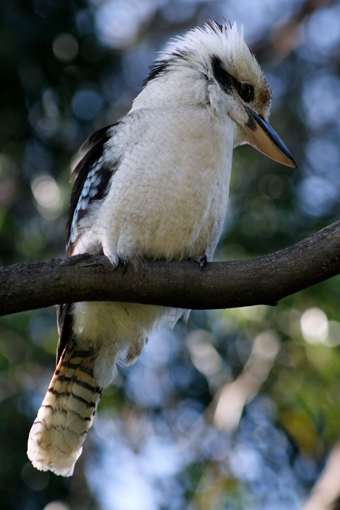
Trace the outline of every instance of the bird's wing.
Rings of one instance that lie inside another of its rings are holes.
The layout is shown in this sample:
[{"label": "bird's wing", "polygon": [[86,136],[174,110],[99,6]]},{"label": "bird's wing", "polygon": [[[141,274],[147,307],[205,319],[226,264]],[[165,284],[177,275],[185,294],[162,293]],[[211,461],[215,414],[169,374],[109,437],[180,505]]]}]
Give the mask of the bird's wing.
[{"label": "bird's wing", "polygon": [[[80,220],[88,213],[90,203],[96,200],[103,198],[107,190],[110,179],[117,168],[118,162],[109,158],[104,158],[107,143],[114,137],[118,123],[102,128],[93,133],[85,143],[82,148],[86,153],[74,169],[71,176],[71,180],[74,184],[71,196],[69,209],[66,226],[66,252],[67,256],[71,256],[77,243],[80,233],[78,228]],[[57,364],[64,350],[71,340],[73,333],[72,327],[73,323],[72,303],[64,304],[58,306],[57,318],[59,337],[57,351]]]},{"label": "bird's wing", "polygon": [[75,182],[72,190],[68,215],[66,225],[66,252],[67,256],[71,256],[74,250],[79,234],[78,228],[79,222],[89,211],[89,206],[93,201],[102,199],[107,190],[110,179],[117,168],[118,164],[118,160],[114,160],[104,157],[107,147],[107,143],[111,143],[119,123],[117,123],[100,129],[93,133],[81,148],[87,151],[75,168],[71,176],[71,181]]}]

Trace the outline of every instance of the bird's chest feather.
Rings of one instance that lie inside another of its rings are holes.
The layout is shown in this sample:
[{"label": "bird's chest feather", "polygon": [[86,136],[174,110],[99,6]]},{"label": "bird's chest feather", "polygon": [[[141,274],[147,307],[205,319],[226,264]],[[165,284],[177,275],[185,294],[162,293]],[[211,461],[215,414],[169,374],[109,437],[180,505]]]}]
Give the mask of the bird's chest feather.
[{"label": "bird's chest feather", "polygon": [[102,205],[108,209],[106,216],[109,220],[104,233],[116,247],[119,254],[129,256],[139,255],[152,258],[176,259],[191,256],[200,256],[209,245],[209,251],[214,251],[219,238],[225,214],[229,186],[232,150],[232,137],[228,138],[218,122],[203,111],[185,112],[179,111],[163,112],[162,119],[147,119],[148,130],[134,135],[138,142],[134,144],[130,142],[129,149],[125,151],[121,164],[114,177],[111,188],[106,200]]}]

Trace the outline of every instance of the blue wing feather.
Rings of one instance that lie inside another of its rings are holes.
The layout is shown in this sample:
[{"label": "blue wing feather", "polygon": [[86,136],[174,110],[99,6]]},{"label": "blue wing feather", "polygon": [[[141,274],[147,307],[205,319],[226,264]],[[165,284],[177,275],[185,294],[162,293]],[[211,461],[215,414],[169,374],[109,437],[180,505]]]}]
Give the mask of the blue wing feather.
[{"label": "blue wing feather", "polygon": [[108,183],[117,166],[117,162],[105,159],[105,152],[107,148],[107,144],[114,134],[117,124],[105,127],[92,134],[82,148],[88,150],[84,156],[75,168],[71,176],[71,180],[74,184],[71,196],[69,210],[66,225],[66,255],[71,256],[79,234],[78,227],[79,222],[87,213],[89,205],[92,201],[102,199],[106,192]]}]

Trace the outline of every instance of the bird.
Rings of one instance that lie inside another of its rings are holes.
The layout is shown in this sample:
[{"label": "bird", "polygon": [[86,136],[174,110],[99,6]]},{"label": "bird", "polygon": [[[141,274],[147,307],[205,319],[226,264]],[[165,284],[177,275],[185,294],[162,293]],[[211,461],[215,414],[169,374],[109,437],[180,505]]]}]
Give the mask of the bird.
[{"label": "bird", "polygon": [[[208,21],[202,28],[197,27],[169,42],[150,67],[150,71],[129,112],[118,122],[95,131],[83,146],[84,155],[73,171],[70,180],[74,182],[66,225],[66,253],[67,257],[85,253],[107,256],[114,269],[121,265],[137,270],[142,261],[193,260],[203,269],[212,259],[222,232],[227,206],[233,151],[239,145],[248,144],[277,162],[292,168],[296,167],[295,159],[268,122],[272,99],[272,91],[261,67],[245,42],[242,26],[240,31],[236,23]],[[58,309],[58,331],[57,366],[46,394],[29,434],[27,455],[35,468],[68,477],[73,474],[75,464],[82,452],[83,444],[94,419],[102,390],[111,383],[119,363],[131,364],[139,357],[151,332],[164,325],[172,328],[180,318],[187,319],[190,311],[178,308],[119,302],[77,302],[60,305]]]}]

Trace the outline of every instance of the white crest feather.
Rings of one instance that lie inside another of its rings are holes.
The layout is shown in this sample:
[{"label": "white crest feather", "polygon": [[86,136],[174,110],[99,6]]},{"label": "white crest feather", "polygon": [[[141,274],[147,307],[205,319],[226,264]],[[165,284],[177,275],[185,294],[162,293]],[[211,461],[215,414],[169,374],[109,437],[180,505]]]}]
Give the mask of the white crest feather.
[{"label": "white crest feather", "polygon": [[158,60],[169,60],[173,59],[174,55],[183,53],[195,64],[203,68],[206,67],[208,58],[214,55],[218,56],[226,65],[236,69],[238,73],[257,78],[262,76],[262,70],[255,57],[250,51],[244,39],[242,24],[240,32],[238,30],[236,21],[232,24],[218,25],[215,21],[210,21],[204,25],[204,29],[197,27],[191,30],[183,36],[179,36],[170,41],[163,52],[161,52]]}]

